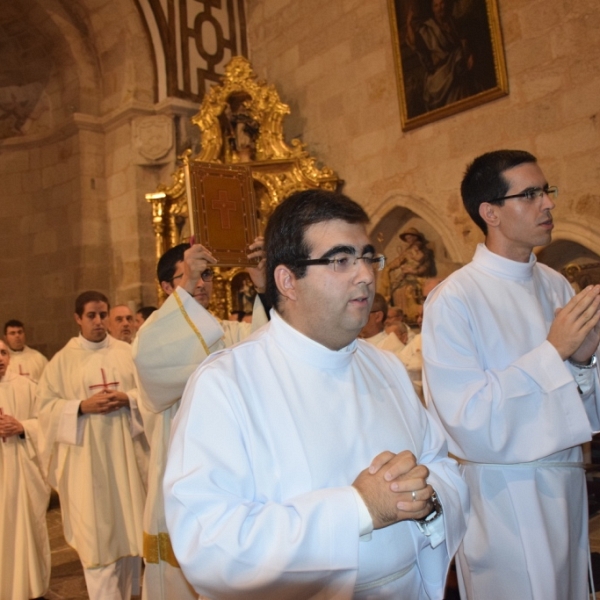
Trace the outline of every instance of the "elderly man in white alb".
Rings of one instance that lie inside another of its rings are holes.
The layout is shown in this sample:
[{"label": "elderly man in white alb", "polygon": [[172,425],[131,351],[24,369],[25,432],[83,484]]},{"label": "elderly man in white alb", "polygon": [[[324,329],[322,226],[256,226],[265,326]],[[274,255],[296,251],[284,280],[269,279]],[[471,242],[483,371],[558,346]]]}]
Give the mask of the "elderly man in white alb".
[{"label": "elderly man in white alb", "polygon": [[43,596],[49,587],[51,562],[46,517],[50,489],[43,479],[39,463],[37,447],[38,424],[35,397],[35,384],[27,378],[8,372],[10,356],[7,345],[0,340],[0,556],[0,598],[10,600],[26,600]]},{"label": "elderly man in white alb", "polygon": [[[252,324],[217,320],[208,310],[212,292],[213,271],[211,266],[216,262],[210,251],[200,244],[181,244],[169,250],[160,258],[157,267],[157,277],[168,298],[160,308],[152,313],[140,329],[133,345],[134,358],[138,373],[145,432],[150,444],[150,456],[147,499],[144,512],[144,556],[145,564],[143,594],[144,600],[196,599],[198,595],[186,580],[173,553],[165,521],[162,482],[172,421],[180,405],[180,399],[189,376],[210,353],[237,342],[268,321],[261,302],[257,297]],[[257,238],[250,248],[249,258],[256,261],[256,268],[250,268],[249,272],[259,293],[264,291],[265,282],[262,238]]]},{"label": "elderly man in white alb", "polygon": [[464,541],[456,557],[461,597],[471,600],[587,600],[588,525],[586,484],[580,445],[600,429],[600,388],[595,353],[600,337],[600,286],[590,286],[575,296],[569,282],[557,272],[537,262],[532,248],[550,243],[553,226],[552,211],[558,190],[548,183],[534,156],[522,150],[500,150],[477,157],[467,169],[460,189],[467,212],[485,234],[485,243],[478,245],[472,262],[450,276],[428,295],[423,322],[423,353],[426,396],[433,415],[446,430],[450,452],[459,458],[471,493],[472,509]]},{"label": "elderly man in white alb", "polygon": [[75,304],[75,318],[80,330],[80,336],[71,339],[50,361],[38,386],[43,467],[48,473],[49,482],[59,492],[65,539],[77,552],[82,563],[90,600],[130,600],[131,592],[139,589],[143,533],[142,522],[145,491],[136,456],[134,438],[144,433],[136,406],[137,391],[130,345],[108,336],[106,328],[109,306],[106,296],[100,292],[89,291],[78,295]]},{"label": "elderly man in white alb", "polygon": [[136,333],[137,329],[135,318],[130,308],[125,305],[118,305],[111,307],[109,312],[108,327],[108,333],[113,337],[118,340],[131,344]]},{"label": "elderly man in white alb", "polygon": [[48,362],[47,358],[41,353],[26,345],[26,338],[24,325],[21,321],[13,319],[6,322],[4,326],[4,340],[8,346],[11,358],[8,370],[13,373],[26,376],[36,383],[38,382],[44,369]]},{"label": "elderly man in white alb", "polygon": [[399,360],[356,338],[367,321],[374,295],[375,272],[384,266],[384,256],[376,256],[366,232],[367,216],[362,208],[347,197],[320,189],[294,194],[277,207],[269,221],[265,235],[267,263],[267,299],[274,303],[270,323],[245,341],[206,359],[189,381],[174,424],[164,483],[166,516],[175,554],[186,576],[197,591],[212,598],[257,600],[381,598],[442,599],[449,560],[463,535],[468,497],[456,463],[448,458],[444,439],[421,405]]},{"label": "elderly man in white alb", "polygon": [[387,300],[380,294],[376,292],[367,323],[360,332],[360,337],[369,343],[383,350],[391,351],[398,357],[405,346],[398,338],[394,332],[386,332],[384,329],[384,324],[387,316],[388,308]]}]

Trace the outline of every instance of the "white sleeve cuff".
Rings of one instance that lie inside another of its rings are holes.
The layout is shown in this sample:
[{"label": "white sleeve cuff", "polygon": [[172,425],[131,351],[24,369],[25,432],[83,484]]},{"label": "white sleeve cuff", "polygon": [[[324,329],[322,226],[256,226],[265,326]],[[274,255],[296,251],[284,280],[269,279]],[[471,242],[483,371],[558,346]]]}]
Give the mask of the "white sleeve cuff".
[{"label": "white sleeve cuff", "polygon": [[596,368],[579,368],[571,363],[568,363],[570,369],[582,395],[585,395],[592,391],[594,387],[594,377],[596,372]]},{"label": "white sleeve cuff", "polygon": [[359,533],[360,541],[369,541],[371,538],[371,534],[373,530],[373,522],[368,509],[358,490],[352,486],[351,487],[355,497],[359,514]]}]

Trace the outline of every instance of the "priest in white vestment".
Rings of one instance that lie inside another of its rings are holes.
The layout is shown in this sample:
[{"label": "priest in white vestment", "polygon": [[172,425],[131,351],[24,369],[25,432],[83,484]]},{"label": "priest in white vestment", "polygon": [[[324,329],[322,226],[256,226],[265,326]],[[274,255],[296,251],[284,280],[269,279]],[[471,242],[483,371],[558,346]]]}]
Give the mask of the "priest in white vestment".
[{"label": "priest in white vestment", "polygon": [[133,438],[144,433],[136,406],[136,386],[130,346],[107,335],[106,326],[109,307],[107,298],[99,292],[85,292],[77,298],[75,317],[81,334],[72,340],[50,360],[38,387],[40,430],[43,434],[43,467],[47,470],[49,482],[59,492],[65,540],[76,550],[83,565],[89,597],[93,600],[128,600],[139,584],[143,536],[142,521],[145,491],[136,456]]},{"label": "priest in white vestment", "polygon": [[129,307],[125,305],[111,306],[109,314],[108,325],[108,333],[115,339],[131,344],[136,334],[137,328],[133,313]]},{"label": "priest in white vestment", "polygon": [[50,489],[43,479],[38,456],[37,442],[38,426],[35,396],[35,384],[27,378],[7,372],[10,357],[8,347],[4,342],[0,341],[0,574],[0,599],[5,600],[27,600],[43,596],[49,587],[51,560],[46,518]]},{"label": "priest in white vestment", "polygon": [[448,457],[444,438],[418,401],[401,363],[392,355],[356,338],[368,319],[374,294],[375,270],[384,266],[384,257],[376,255],[365,230],[368,218],[363,209],[345,196],[319,189],[294,194],[276,208],[266,229],[267,299],[273,303],[270,323],[241,344],[208,357],[189,380],[174,425],[164,482],[166,517],[176,557],[191,584],[201,593],[213,599],[282,600],[292,599],[443,598],[447,567],[464,531],[468,497],[456,463]]},{"label": "priest in white vestment", "polygon": [[399,356],[405,346],[398,338],[394,332],[387,333],[384,329],[384,324],[387,316],[388,308],[387,302],[381,294],[376,293],[374,298],[373,305],[370,312],[368,321],[360,332],[360,337],[369,343],[380,349],[389,351]]},{"label": "priest in white vestment", "polygon": [[14,319],[6,322],[4,326],[4,340],[8,346],[11,358],[10,363],[8,368],[8,372],[29,377],[34,383],[38,382],[44,369],[48,362],[47,358],[38,351],[26,345],[26,338],[24,324],[20,321]]},{"label": "priest in white vestment", "polygon": [[550,243],[556,188],[550,187],[534,156],[524,151],[490,152],[476,159],[468,169],[462,184],[463,204],[486,235],[485,244],[478,245],[472,262],[455,273],[431,292],[425,306],[423,329],[423,352],[426,395],[431,412],[446,431],[451,453],[460,459],[471,494],[472,507],[465,538],[456,558],[462,599],[472,600],[588,600],[587,567],[588,550],[587,497],[581,447],[600,427],[598,404],[600,393],[595,354],[599,339],[600,286],[589,287],[573,298],[573,290],[563,276],[536,261],[532,248]]},{"label": "priest in white vestment", "polygon": [[[162,485],[172,421],[179,408],[182,393],[189,377],[210,353],[238,342],[268,321],[261,302],[257,297],[252,324],[217,320],[208,310],[212,290],[212,269],[215,259],[209,251],[200,244],[182,244],[167,251],[160,259],[157,268],[158,279],[168,298],[159,310],[152,313],[139,331],[133,345],[134,360],[138,371],[140,395],[140,406],[143,416],[145,432],[150,444],[150,463],[147,498],[144,511],[144,554],[145,564],[143,594],[144,600],[196,599],[198,595],[186,580],[173,553],[165,521]],[[261,237],[251,246],[249,258],[259,260],[257,267],[249,270],[258,292],[264,291],[264,263]]]}]

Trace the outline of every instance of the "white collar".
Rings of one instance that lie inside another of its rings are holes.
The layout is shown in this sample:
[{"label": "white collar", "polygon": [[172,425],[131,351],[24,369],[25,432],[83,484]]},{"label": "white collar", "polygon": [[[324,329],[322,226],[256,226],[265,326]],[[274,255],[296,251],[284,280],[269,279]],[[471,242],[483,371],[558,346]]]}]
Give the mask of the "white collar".
[{"label": "white collar", "polygon": [[501,256],[489,250],[483,243],[477,245],[475,254],[473,258],[473,263],[484,270],[492,272],[501,277],[511,279],[528,280],[532,277],[533,269],[537,261],[535,256],[532,252],[528,262],[521,262],[512,260]]},{"label": "white collar", "polygon": [[291,355],[298,360],[325,369],[337,369],[344,368],[349,365],[357,348],[357,343],[354,339],[349,345],[336,351],[330,349],[306,336],[287,323],[276,310],[272,308],[269,332],[271,336],[284,353]]},{"label": "white collar", "polygon": [[97,350],[109,347],[110,341],[110,336],[108,333],[102,341],[98,342],[94,342],[90,341],[83,337],[81,333],[80,333],[77,339],[79,344],[82,349],[89,350]]}]

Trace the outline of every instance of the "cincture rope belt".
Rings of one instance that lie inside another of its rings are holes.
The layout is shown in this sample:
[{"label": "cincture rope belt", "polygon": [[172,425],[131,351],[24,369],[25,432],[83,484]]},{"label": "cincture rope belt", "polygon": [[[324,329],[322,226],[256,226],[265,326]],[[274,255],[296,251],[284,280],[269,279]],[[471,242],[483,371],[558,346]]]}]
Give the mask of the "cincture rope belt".
[{"label": "cincture rope belt", "polygon": [[202,335],[198,329],[189,316],[183,305],[182,301],[178,294],[177,289],[173,292],[173,296],[174,295],[180,310],[184,318],[188,324],[194,332],[198,338],[207,356],[211,353]]},{"label": "cincture rope belt", "polygon": [[354,591],[355,593],[364,591],[385,585],[399,579],[407,574],[412,570],[416,563],[414,563],[403,569],[385,577],[369,582],[362,583],[355,586]]},{"label": "cincture rope belt", "polygon": [[467,466],[477,466],[503,468],[575,468],[584,469],[584,462],[562,462],[540,461],[536,461],[520,463],[481,463],[464,460],[454,457],[459,464]]},{"label": "cincture rope belt", "polygon": [[[460,465],[469,466],[476,466],[503,468],[550,468],[585,469],[584,462],[562,462],[540,461],[535,461],[522,463],[508,464],[480,463],[465,460],[454,457]],[[596,594],[593,585],[593,578],[591,556],[589,545],[588,546],[588,571],[590,580],[592,587],[592,592],[591,597],[596,600]]]}]

